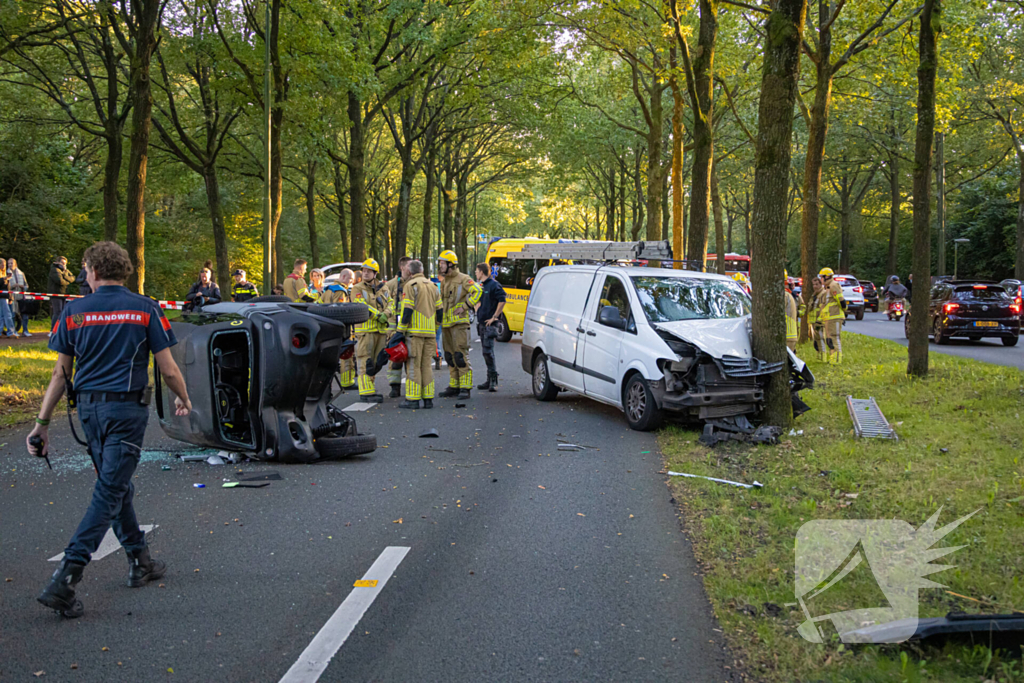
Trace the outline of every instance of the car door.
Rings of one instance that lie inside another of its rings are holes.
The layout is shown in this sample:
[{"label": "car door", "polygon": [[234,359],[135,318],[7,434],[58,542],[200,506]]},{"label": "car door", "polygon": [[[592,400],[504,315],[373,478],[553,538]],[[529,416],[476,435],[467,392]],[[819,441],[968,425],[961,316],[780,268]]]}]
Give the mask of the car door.
[{"label": "car door", "polygon": [[[620,356],[623,336],[630,333],[628,328],[636,329],[631,317],[631,308],[627,286],[624,278],[615,273],[599,274],[591,302],[581,326],[586,336],[583,348],[582,370],[585,393],[590,396],[617,405],[621,403]],[[600,310],[605,306],[614,306],[619,309],[620,317],[627,321],[627,330],[622,330],[599,323]]]}]

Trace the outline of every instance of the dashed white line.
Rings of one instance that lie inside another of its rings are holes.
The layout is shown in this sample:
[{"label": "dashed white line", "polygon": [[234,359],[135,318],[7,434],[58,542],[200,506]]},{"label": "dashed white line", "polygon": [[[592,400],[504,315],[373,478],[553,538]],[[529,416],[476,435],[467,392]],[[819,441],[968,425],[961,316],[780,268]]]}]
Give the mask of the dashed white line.
[{"label": "dashed white line", "polygon": [[410,549],[406,547],[388,546],[381,554],[358,583],[371,584],[364,587],[355,587],[318,633],[281,680],[280,683],[315,683],[326,669],[330,662],[382,590]]},{"label": "dashed white line", "polygon": [[[112,529],[108,529],[98,548],[92,555],[91,561],[97,561],[118,550],[121,546]],[[146,534],[153,530],[157,525],[140,525],[140,529]],[[49,562],[57,562],[63,559],[64,552],[48,559]]]}]

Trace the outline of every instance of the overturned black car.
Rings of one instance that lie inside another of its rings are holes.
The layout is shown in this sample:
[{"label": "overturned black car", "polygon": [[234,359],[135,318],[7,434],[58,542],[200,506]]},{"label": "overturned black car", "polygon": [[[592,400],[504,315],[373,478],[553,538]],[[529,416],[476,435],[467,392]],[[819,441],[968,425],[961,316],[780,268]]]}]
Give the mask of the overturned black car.
[{"label": "overturned black car", "polygon": [[156,405],[161,427],[169,437],[192,444],[245,453],[258,460],[272,460],[285,463],[306,463],[367,453],[376,450],[376,436],[358,433],[355,420],[330,403],[335,398],[340,357],[353,351],[350,326],[368,320],[369,312],[364,304],[293,304],[275,297],[261,297],[246,303],[219,303],[171,322],[179,343],[170,349],[185,378],[193,408],[187,417],[174,415],[173,397],[156,372]]}]

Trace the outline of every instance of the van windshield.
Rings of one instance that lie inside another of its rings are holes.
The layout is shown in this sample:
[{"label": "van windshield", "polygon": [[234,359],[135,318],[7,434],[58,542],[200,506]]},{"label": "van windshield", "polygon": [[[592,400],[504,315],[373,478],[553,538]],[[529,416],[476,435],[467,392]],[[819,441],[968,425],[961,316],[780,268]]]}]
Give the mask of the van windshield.
[{"label": "van windshield", "polygon": [[750,314],[750,299],[736,283],[700,278],[643,276],[633,278],[641,305],[649,320],[653,323],[700,319],[718,319],[739,318]]}]

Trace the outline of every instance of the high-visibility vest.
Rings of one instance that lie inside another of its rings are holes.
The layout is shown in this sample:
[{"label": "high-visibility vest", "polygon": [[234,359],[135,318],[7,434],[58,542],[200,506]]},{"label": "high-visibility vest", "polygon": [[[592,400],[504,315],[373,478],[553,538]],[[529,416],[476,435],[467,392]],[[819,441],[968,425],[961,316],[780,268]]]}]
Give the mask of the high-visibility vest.
[{"label": "high-visibility vest", "polygon": [[845,300],[843,296],[841,286],[833,280],[827,287],[822,290],[822,302],[820,319],[826,322],[836,320],[845,320],[845,314],[842,304]]},{"label": "high-visibility vest", "polygon": [[437,312],[442,310],[442,302],[438,288],[420,272],[412,276],[407,282],[403,283],[403,299],[396,329],[407,336],[435,338],[436,334]]},{"label": "high-visibility vest", "polygon": [[387,332],[387,324],[379,321],[377,317],[380,313],[388,314],[391,308],[391,304],[388,293],[382,284],[374,288],[365,282],[361,282],[350,289],[350,295],[353,303],[364,303],[370,311],[370,317],[367,321],[356,326],[354,332],[357,335],[372,333],[382,334]]},{"label": "high-visibility vest", "polygon": [[796,302],[791,293],[787,291],[785,295],[786,334],[787,341],[794,341],[798,338],[797,317],[797,307]]},{"label": "high-visibility vest", "polygon": [[446,328],[461,324],[469,324],[469,311],[480,301],[482,294],[482,288],[470,276],[458,272],[453,266],[446,275],[442,286],[441,295],[444,310],[442,326]]}]

